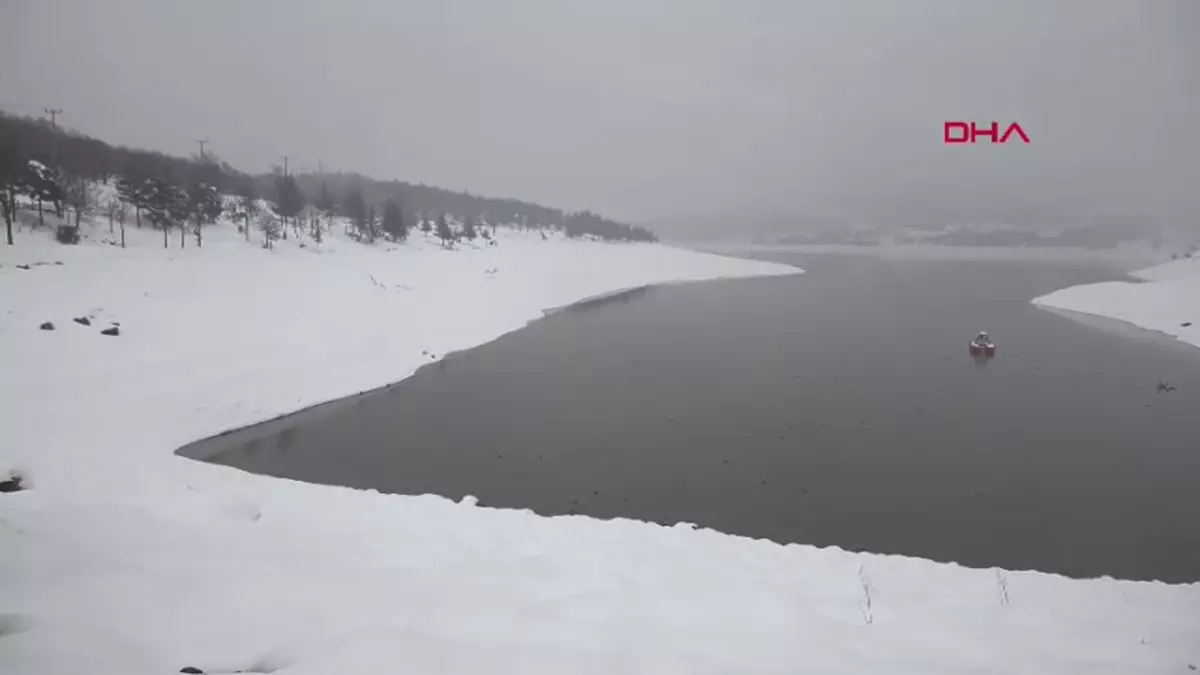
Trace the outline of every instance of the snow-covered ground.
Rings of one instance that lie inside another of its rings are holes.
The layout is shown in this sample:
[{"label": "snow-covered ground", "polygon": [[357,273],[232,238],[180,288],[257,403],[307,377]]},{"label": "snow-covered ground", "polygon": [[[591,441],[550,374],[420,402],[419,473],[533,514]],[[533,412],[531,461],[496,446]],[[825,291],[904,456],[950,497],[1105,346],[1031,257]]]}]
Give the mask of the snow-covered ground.
[{"label": "snow-covered ground", "polygon": [[1200,347],[1200,257],[1186,257],[1130,273],[1141,281],[1122,281],[1091,284],[1070,287],[1034,299],[1032,303],[1042,307],[1105,317],[1130,323],[1142,328],[1165,333],[1189,344]]},{"label": "snow-covered ground", "polygon": [[[796,272],[795,268],[652,246],[575,242],[501,230],[501,245],[443,250],[420,233],[408,244],[367,247],[337,238],[320,246],[283,241],[273,253],[246,243],[228,225],[210,228],[203,248],[162,250],[160,235],[130,228],[128,250],[105,245],[106,225],[74,248],[22,231],[14,247],[0,247],[0,475],[19,470],[31,490],[0,495],[0,674],[162,675],[190,666],[212,673],[340,674],[345,673],[955,673],[1191,673],[1200,663],[1200,586],[1065,578],[1038,573],[973,570],[927,561],[749,540],[702,530],[484,508],[435,497],[393,496],[268,478],[178,458],[172,450],[197,438],[401,379],[432,358],[490,340],[571,301],[649,283]],[[99,334],[111,322],[120,322],[119,337]],[[469,423],[448,412],[447,424]]]}]

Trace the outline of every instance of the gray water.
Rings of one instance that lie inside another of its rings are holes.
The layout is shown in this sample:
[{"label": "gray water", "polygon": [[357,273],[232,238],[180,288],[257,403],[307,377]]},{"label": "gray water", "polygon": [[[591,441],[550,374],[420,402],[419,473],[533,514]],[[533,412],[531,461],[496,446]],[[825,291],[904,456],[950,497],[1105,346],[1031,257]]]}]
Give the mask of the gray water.
[{"label": "gray water", "polygon": [[[806,267],[808,275],[661,287],[562,311],[478,349],[450,356],[398,385],[189,446],[180,453],[263,474],[405,494],[475,495],[487,506],[528,508],[540,513],[634,518],[672,524],[682,521],[750,537],[953,561],[964,565],[1179,582],[1200,578],[1200,351],[1149,334],[1102,330],[1031,306],[1030,298],[1066,286],[1121,277],[1105,268],[1039,263],[878,261],[868,258],[779,254],[772,257]],[[967,355],[967,342],[977,330],[990,330],[1000,349],[995,360],[979,364]],[[1156,394],[1158,380],[1170,381],[1178,390]]]}]

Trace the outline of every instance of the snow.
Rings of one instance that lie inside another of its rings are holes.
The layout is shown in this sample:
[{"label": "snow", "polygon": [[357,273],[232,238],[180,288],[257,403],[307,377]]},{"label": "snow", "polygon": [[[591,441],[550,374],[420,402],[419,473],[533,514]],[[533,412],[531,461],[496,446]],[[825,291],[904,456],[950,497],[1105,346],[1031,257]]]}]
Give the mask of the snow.
[{"label": "snow", "polygon": [[1033,303],[1044,308],[1098,316],[1130,323],[1138,327],[1167,334],[1193,346],[1200,347],[1200,258],[1186,257],[1130,273],[1140,281],[1123,281],[1098,283],[1069,287],[1035,299]]},{"label": "snow", "polygon": [[[499,246],[471,245],[448,251],[418,232],[410,242],[369,247],[334,237],[323,244],[282,242],[271,252],[246,242],[227,224],[208,228],[203,247],[161,249],[161,235],[129,226],[127,250],[103,244],[108,225],[88,226],[84,244],[69,248],[22,229],[16,246],[0,248],[0,475],[18,470],[32,489],[0,496],[0,674],[169,674],[189,665],[211,673],[763,673],[825,672],[1184,673],[1200,662],[1200,586],[1066,578],[1039,573],[978,570],[914,559],[751,540],[704,530],[483,508],[471,497],[395,496],[263,477],[176,457],[173,450],[199,438],[404,378],[435,355],[479,345],[573,301],[653,283],[796,273],[796,268],[643,244],[580,242],[501,229]],[[111,320],[121,323],[119,338],[98,334]],[[91,327],[71,321],[89,315]]]}]

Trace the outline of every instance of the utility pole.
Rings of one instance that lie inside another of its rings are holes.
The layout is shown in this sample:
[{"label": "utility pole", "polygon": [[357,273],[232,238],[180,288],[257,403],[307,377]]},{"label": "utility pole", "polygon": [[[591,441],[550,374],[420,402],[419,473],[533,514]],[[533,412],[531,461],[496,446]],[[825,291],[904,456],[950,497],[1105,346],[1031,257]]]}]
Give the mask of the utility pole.
[{"label": "utility pole", "polygon": [[43,111],[50,117],[51,125],[57,129],[57,124],[56,122],[57,116],[64,111],[60,109],[47,108]]},{"label": "utility pole", "polygon": [[206,159],[204,150],[206,143],[207,145],[210,141],[206,139],[202,139],[195,141],[199,146],[200,154],[200,158],[202,162]]},{"label": "utility pole", "polygon": [[283,156],[284,163],[283,172],[284,177],[288,176],[288,161],[289,157],[285,155],[286,156]]}]

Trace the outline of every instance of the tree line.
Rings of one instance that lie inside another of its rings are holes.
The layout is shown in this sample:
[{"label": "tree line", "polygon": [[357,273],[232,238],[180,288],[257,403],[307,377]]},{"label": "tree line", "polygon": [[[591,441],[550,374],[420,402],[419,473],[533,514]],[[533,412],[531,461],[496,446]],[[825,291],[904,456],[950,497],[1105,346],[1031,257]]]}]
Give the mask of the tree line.
[{"label": "tree line", "polygon": [[[411,228],[433,233],[447,243],[460,238],[489,237],[499,224],[535,229],[560,229],[572,238],[588,235],[610,240],[657,241],[650,231],[614,221],[590,212],[571,213],[519,200],[490,198],[397,181],[378,181],[355,173],[292,173],[284,169],[256,176],[239,171],[212,153],[185,158],[109,144],[37,118],[0,113],[0,205],[6,225],[6,239],[11,245],[19,195],[36,202],[41,226],[47,209],[53,209],[61,220],[67,208],[74,214],[74,226],[60,226],[57,235],[65,244],[77,241],[81,216],[99,212],[107,215],[111,229],[119,221],[123,246],[125,220],[131,208],[138,228],[145,223],[163,231],[165,247],[175,230],[183,247],[190,232],[201,246],[203,228],[227,212],[249,239],[253,230],[262,232],[266,248],[278,240],[306,233],[319,242],[337,216],[349,220],[348,234],[361,241],[404,240]],[[116,182],[118,199],[99,201],[95,184]],[[272,203],[271,212],[261,208],[261,200]],[[452,229],[448,219],[452,216],[462,224]]]}]

